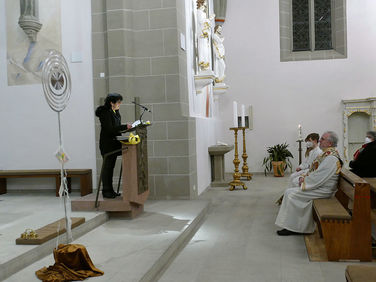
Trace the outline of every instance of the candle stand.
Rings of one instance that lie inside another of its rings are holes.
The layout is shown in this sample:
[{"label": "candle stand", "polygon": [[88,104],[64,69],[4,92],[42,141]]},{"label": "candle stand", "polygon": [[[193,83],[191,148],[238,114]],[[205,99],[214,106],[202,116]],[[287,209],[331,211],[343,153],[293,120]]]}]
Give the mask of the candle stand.
[{"label": "candle stand", "polygon": [[243,163],[241,177],[245,177],[247,181],[251,180],[252,178],[252,174],[248,172],[249,167],[248,169],[247,160],[248,156],[246,152],[245,132],[246,128],[246,127],[240,127],[241,131],[242,129],[243,137],[243,155],[242,153]]},{"label": "candle stand", "polygon": [[298,153],[299,157],[299,166],[302,162],[302,145],[303,139],[298,139],[300,140],[295,141],[299,143]]},{"label": "candle stand", "polygon": [[236,186],[242,186],[245,191],[247,188],[243,182],[241,180],[240,182],[241,174],[239,171],[239,167],[240,161],[238,158],[238,141],[237,143],[238,130],[242,128],[236,128],[234,127],[229,129],[234,131],[235,143],[235,151],[233,163],[234,163],[235,169],[233,175],[233,182],[232,180],[229,184],[230,186],[229,190],[231,191],[234,190]]}]

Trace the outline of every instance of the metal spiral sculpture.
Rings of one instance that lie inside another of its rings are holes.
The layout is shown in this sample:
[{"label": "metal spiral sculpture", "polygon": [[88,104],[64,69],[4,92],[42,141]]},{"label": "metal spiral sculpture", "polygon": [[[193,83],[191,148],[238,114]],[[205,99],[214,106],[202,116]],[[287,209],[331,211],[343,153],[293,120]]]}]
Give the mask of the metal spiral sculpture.
[{"label": "metal spiral sculpture", "polygon": [[55,50],[49,50],[46,58],[43,63],[42,74],[42,83],[45,97],[49,106],[50,106],[53,111],[57,112],[58,116],[59,144],[59,148],[56,155],[61,165],[61,183],[59,191],[59,196],[63,198],[65,215],[67,242],[68,243],[72,241],[70,209],[70,201],[68,192],[67,181],[64,171],[64,163],[68,160],[63,148],[62,132],[60,118],[60,112],[66,108],[71,94],[71,82],[69,69],[65,59],[61,53]]},{"label": "metal spiral sculpture", "polygon": [[55,50],[50,50],[47,58],[44,63],[42,71],[42,81],[45,97],[48,103],[52,110],[56,112],[60,112],[64,110],[67,105],[70,98],[71,90],[71,82],[69,69],[67,64],[62,54]]}]

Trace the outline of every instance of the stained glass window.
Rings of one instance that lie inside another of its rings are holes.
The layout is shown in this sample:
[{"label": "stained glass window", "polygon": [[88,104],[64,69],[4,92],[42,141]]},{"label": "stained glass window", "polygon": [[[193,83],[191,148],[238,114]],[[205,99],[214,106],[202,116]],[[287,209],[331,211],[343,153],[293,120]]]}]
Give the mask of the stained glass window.
[{"label": "stained glass window", "polygon": [[310,39],[309,35],[310,31],[309,20],[309,4],[308,0],[292,0],[293,22],[293,51],[305,51],[310,50]]},{"label": "stained glass window", "polygon": [[[331,6],[331,0],[292,0],[292,10],[293,16],[292,20],[293,30],[293,51],[307,51],[311,50],[311,40],[314,41],[314,50],[328,50],[332,49],[332,37]],[[310,38],[310,31],[314,32],[315,36],[314,40]],[[313,3],[314,10],[310,12],[310,3]]]},{"label": "stained glass window", "polygon": [[314,22],[315,30],[315,50],[327,50],[332,49],[332,39],[331,16],[331,0],[314,0],[314,18],[315,24]]}]

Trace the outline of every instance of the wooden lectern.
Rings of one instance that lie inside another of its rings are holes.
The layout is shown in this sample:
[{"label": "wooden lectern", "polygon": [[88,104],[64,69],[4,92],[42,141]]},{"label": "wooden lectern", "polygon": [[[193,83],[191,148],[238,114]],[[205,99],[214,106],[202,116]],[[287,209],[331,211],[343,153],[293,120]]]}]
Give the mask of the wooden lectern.
[{"label": "wooden lectern", "polygon": [[129,144],[122,144],[122,177],[123,181],[122,186],[122,195],[113,199],[104,199],[101,194],[98,197],[97,208],[96,205],[96,195],[93,193],[83,197],[71,201],[72,211],[105,211],[117,214],[127,215],[133,217],[137,215],[143,211],[143,206],[149,194],[148,181],[148,169],[147,146],[147,125],[142,124],[126,132],[135,131],[137,135],[139,135],[141,142],[135,145]]}]

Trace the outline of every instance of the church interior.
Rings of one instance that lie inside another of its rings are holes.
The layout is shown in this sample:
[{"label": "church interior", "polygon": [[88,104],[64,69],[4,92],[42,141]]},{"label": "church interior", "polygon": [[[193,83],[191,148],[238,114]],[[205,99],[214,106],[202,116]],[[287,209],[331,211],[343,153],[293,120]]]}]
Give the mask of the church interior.
[{"label": "church interior", "polygon": [[[0,281],[69,281],[82,277],[95,281],[255,281],[323,281],[376,281],[376,95],[372,87],[376,70],[376,1],[330,0],[229,1],[223,0],[0,0],[0,261]],[[92,269],[77,271],[58,260],[60,246],[79,247]],[[118,127],[109,140],[113,147],[105,148],[106,119],[97,113],[102,106]],[[72,276],[57,279],[58,263]],[[363,158],[368,160],[361,170],[356,167]]]}]

